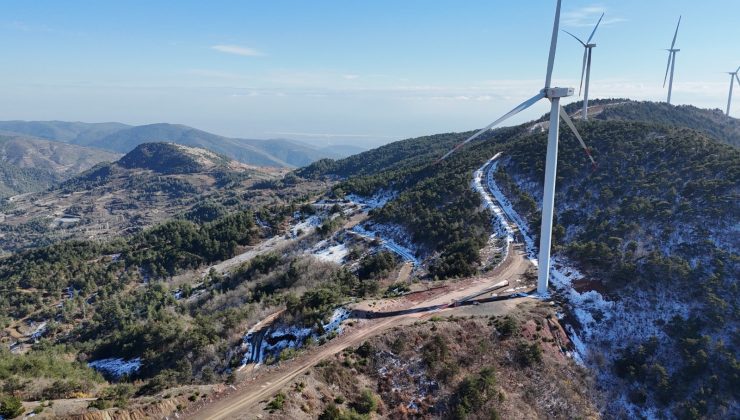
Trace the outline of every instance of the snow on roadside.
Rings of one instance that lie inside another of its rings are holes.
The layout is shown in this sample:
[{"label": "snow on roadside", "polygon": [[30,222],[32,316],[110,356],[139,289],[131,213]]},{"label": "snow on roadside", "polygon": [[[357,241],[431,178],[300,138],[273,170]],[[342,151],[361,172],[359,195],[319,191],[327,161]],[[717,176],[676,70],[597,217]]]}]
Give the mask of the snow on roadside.
[{"label": "snow on roadside", "polygon": [[[519,214],[514,210],[512,205],[495,182],[494,175],[498,167],[499,159],[502,153],[498,153],[485,164],[489,166],[486,172],[486,184],[488,190],[495,200],[494,206],[511,220],[515,223],[525,243],[526,252],[529,259],[537,266],[537,248],[534,241],[531,236],[529,226]],[[498,215],[501,213],[494,212]]]},{"label": "snow on roadside", "polygon": [[509,245],[514,241],[514,231],[505,216],[504,212],[497,204],[484,186],[482,181],[486,167],[499,157],[501,153],[498,153],[477,170],[474,172],[474,176],[471,184],[474,190],[479,193],[483,201],[485,207],[493,213],[492,221],[494,228],[494,232],[489,237],[489,243],[495,243],[496,238],[502,238],[505,243],[504,247],[496,248],[497,252],[502,252],[502,261],[507,257]]},{"label": "snow on roadside", "polygon": [[[655,336],[660,342],[668,339],[665,327],[676,315],[684,319],[704,309],[699,305],[691,305],[682,300],[679,291],[662,288],[647,290],[627,286],[621,293],[630,299],[608,300],[596,290],[580,292],[573,287],[575,282],[585,278],[565,257],[554,255],[552,259],[550,275],[552,285],[574,319],[574,323],[563,323],[574,348],[571,356],[576,362],[593,369],[602,388],[615,390],[610,405],[629,414],[630,417],[661,418],[660,412],[653,407],[638,406],[631,402],[621,379],[617,378],[608,366],[620,355],[621,348],[632,343],[645,341]],[[536,256],[537,249],[531,237],[528,225],[516,212],[496,184],[494,177],[500,155],[495,155],[482,169],[487,165],[487,186],[493,197],[493,206],[498,205],[509,218],[514,221],[525,240],[528,255],[531,260]],[[671,370],[672,362],[669,355],[661,363]],[[477,171],[472,185],[476,186],[475,179],[481,174]],[[680,239],[681,231],[674,236]],[[486,201],[487,207],[492,205]]]},{"label": "snow on roadside", "polygon": [[142,363],[140,358],[136,358],[129,360],[125,360],[121,358],[108,358],[104,359],[89,362],[88,366],[101,372],[106,373],[113,377],[117,378],[134,373],[140,369]]},{"label": "snow on roadside", "polygon": [[[584,343],[589,341],[597,334],[601,334],[599,324],[607,319],[615,304],[604,299],[602,295],[595,291],[580,293],[573,288],[573,281],[582,279],[583,275],[576,269],[568,265],[566,261],[554,255],[551,260],[550,275],[551,283],[572,307],[572,312],[580,327],[578,334],[572,326],[567,325],[566,329],[571,337],[576,353],[573,358],[582,364],[588,353],[588,348]],[[501,224],[508,235],[512,230],[502,213],[515,223],[525,243],[528,258],[536,265],[537,248],[531,236],[529,226],[514,209],[510,201],[506,198],[494,179],[494,174],[497,169],[501,152],[492,158],[474,174],[473,184],[477,191],[485,191],[479,181],[483,171],[486,167],[486,185],[493,199],[485,200],[486,206],[493,209],[496,216],[501,220]]]}]

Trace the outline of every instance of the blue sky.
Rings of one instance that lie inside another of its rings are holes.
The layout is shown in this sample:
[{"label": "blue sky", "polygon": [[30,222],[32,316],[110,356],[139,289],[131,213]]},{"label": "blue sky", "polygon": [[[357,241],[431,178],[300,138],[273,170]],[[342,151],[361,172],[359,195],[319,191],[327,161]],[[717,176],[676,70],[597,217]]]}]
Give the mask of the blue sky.
[{"label": "blue sky", "polygon": [[[543,82],[555,1],[547,0],[501,1],[282,1],[137,1],[115,2],[85,1],[12,1],[4,1],[0,18],[0,96],[0,119],[110,121],[140,124],[159,122],[182,123],[225,135],[255,138],[292,138],[330,143],[375,144],[413,136],[481,127],[538,91]],[[629,0],[595,1],[564,0],[561,28],[586,36],[602,11],[607,13],[596,37],[592,75],[592,97],[628,97],[636,99],[665,100],[662,84],[668,49],[679,13],[684,16],[679,36],[674,102],[724,109],[730,79],[724,72],[740,67],[740,0]],[[567,35],[561,34],[554,76],[557,85],[578,85],[582,48]],[[542,102],[513,121],[520,122],[544,114],[548,106]],[[732,115],[740,118],[740,92],[739,88]]]}]

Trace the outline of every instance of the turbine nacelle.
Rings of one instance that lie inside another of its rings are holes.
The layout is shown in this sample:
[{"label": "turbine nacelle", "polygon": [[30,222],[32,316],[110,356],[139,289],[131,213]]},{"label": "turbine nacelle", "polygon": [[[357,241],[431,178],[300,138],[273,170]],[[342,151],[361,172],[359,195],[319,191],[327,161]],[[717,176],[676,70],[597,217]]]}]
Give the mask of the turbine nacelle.
[{"label": "turbine nacelle", "polygon": [[575,91],[574,88],[564,87],[553,87],[549,88],[544,88],[541,92],[545,97],[549,99],[566,97],[573,96]]},{"label": "turbine nacelle", "polygon": [[586,43],[585,48],[593,48],[597,46],[597,44],[589,43],[591,44],[587,44]]}]

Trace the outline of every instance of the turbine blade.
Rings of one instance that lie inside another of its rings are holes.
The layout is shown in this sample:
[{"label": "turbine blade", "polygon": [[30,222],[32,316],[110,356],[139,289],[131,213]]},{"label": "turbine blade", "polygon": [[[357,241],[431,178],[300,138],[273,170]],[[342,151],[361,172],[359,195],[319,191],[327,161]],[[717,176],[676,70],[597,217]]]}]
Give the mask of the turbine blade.
[{"label": "turbine blade", "polygon": [[735,73],[735,77],[739,85],[740,85],[740,76],[739,78],[737,73]]},{"label": "turbine blade", "polygon": [[575,126],[565,110],[561,105],[560,115],[561,117],[575,135],[586,154],[592,163],[593,166],[596,167],[596,163],[589,150]]},{"label": "turbine blade", "polygon": [[736,75],[739,71],[740,73],[740,65],[736,70],[735,74],[736,72]]},{"label": "turbine blade", "polygon": [[484,128],[480,130],[470,137],[457,145],[438,160],[437,162],[445,159],[466,144],[478,137],[485,132],[507,119],[528,108],[541,99],[545,97],[545,93],[541,92],[522,103],[507,113]]},{"label": "turbine blade", "polygon": [[566,30],[561,30],[564,32],[570,35],[585,47],[586,45],[583,41],[576,36],[570,32]]},{"label": "turbine blade", "polygon": [[604,16],[604,14],[603,12],[597,23],[591,34],[588,39],[586,43],[590,43],[598,27]]},{"label": "turbine blade", "polygon": [[668,62],[664,79],[664,82],[663,87],[665,88],[666,83],[668,78],[669,68],[670,70],[671,57],[673,53],[669,51],[668,60]]},{"label": "turbine blade", "polygon": [[546,76],[545,89],[550,88],[555,56],[557,45],[557,41],[559,29],[560,14],[561,8],[561,4],[562,0],[557,0],[557,4],[553,28],[551,39],[551,44],[549,53],[547,71]]},{"label": "turbine blade", "polygon": [[579,97],[581,94],[586,69],[587,59],[587,55],[589,51],[588,48],[584,48],[584,52],[582,66],[582,73],[579,88]]},{"label": "turbine blade", "polygon": [[676,40],[678,31],[681,21],[681,16],[679,16],[679,18],[677,26],[675,31],[673,40],[671,45],[671,49],[673,49],[675,45]]}]

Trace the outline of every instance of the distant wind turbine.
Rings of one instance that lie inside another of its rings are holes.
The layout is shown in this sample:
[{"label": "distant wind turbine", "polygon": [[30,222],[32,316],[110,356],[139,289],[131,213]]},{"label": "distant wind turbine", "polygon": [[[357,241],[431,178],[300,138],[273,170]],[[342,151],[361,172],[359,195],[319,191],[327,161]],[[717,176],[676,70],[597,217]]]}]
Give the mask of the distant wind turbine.
[{"label": "distant wind turbine", "polygon": [[668,58],[668,62],[664,79],[664,83],[663,87],[665,87],[666,81],[668,80],[669,70],[670,72],[670,80],[668,90],[667,103],[670,104],[671,100],[672,88],[674,75],[675,61],[676,53],[681,49],[674,49],[675,45],[678,31],[681,21],[681,17],[680,15],[678,22],[670,49],[666,49],[669,53]]},{"label": "distant wind turbine", "polygon": [[570,118],[560,104],[560,98],[573,95],[575,89],[569,88],[551,87],[551,80],[557,44],[561,5],[561,0],[557,0],[557,5],[551,40],[547,69],[545,87],[537,94],[516,107],[503,116],[479,131],[446,153],[440,160],[444,160],[461,147],[503,121],[528,108],[543,98],[549,99],[551,103],[545,173],[542,217],[539,254],[538,293],[543,296],[547,295],[550,270],[550,258],[556,174],[559,133],[559,119],[562,118],[575,135],[594,166],[595,162],[584,142]]},{"label": "distant wind turbine", "polygon": [[727,72],[730,76],[730,83],[728,100],[727,104],[726,115],[729,116],[734,84],[737,79],[738,84],[740,84],[740,77],[738,77],[738,72],[740,71],[740,67],[737,68],[735,72]]},{"label": "distant wind turbine", "polygon": [[579,95],[581,95],[581,90],[583,89],[584,81],[584,74],[585,76],[585,85],[582,115],[583,120],[587,120],[588,114],[588,100],[592,54],[592,49],[597,45],[590,43],[600,23],[604,16],[603,12],[587,41],[584,42],[572,33],[564,30],[563,31],[570,35],[583,45],[584,49],[582,68],[582,72],[579,90]]}]

